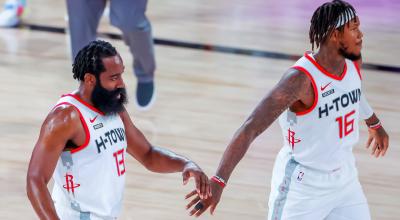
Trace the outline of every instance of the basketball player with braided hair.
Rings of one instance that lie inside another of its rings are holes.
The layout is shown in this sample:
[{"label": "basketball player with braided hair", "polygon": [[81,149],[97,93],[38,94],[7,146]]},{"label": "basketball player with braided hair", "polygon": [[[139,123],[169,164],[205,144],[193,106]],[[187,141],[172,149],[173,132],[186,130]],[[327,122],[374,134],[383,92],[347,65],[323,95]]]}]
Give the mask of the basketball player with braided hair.
[{"label": "basketball player with braided hair", "polygon": [[[183,181],[185,185],[192,176],[195,180],[197,189],[202,196],[207,197],[210,192],[208,177],[204,173],[195,163],[184,157],[162,148],[153,146],[148,142],[144,136],[134,125],[124,107],[127,99],[124,82],[122,76],[125,68],[121,58],[114,47],[110,43],[103,41],[93,41],[78,52],[73,65],[73,77],[80,82],[78,90],[62,96],[58,102],[48,115],[42,126],[39,137],[33,151],[28,169],[27,182],[27,193],[32,205],[40,219],[92,220],[107,219],[116,219],[121,211],[126,172],[125,162],[127,153],[132,156],[150,171],[162,173],[182,172]],[[54,186],[51,196],[46,186],[52,176],[54,180]]]},{"label": "basketball player with braided hair", "polygon": [[195,198],[188,204],[188,208],[195,206],[189,214],[198,216],[208,209],[212,214],[221,198],[223,189],[235,167],[243,157],[254,139],[263,132],[279,117],[284,143],[276,159],[273,170],[269,203],[268,220],[370,220],[368,205],[359,181],[352,148],[358,142],[359,136],[358,120],[364,119],[369,131],[367,147],[372,144],[371,154],[376,157],[385,156],[389,143],[387,134],[363,95],[361,87],[362,76],[360,70],[362,41],[363,35],[359,28],[360,22],[355,10],[349,3],[337,0],[326,3],[317,8],[312,17],[309,35],[312,48],[317,47],[317,52],[306,52],[283,76],[279,82],[261,101],[242,126],[238,129],[225,151],[215,175],[211,178],[212,198],[201,199],[194,190],[186,196]]}]

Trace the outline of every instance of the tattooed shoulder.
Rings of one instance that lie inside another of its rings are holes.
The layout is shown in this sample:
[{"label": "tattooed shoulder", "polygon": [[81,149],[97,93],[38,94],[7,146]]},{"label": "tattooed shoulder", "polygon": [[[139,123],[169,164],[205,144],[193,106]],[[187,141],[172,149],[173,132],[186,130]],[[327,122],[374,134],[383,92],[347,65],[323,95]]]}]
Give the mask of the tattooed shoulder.
[{"label": "tattooed shoulder", "polygon": [[296,69],[290,69],[285,72],[285,73],[280,81],[277,86],[280,87],[280,90],[288,94],[292,97],[297,99],[293,101],[300,101],[310,96],[310,91],[312,91],[312,86],[311,81],[306,74]]}]

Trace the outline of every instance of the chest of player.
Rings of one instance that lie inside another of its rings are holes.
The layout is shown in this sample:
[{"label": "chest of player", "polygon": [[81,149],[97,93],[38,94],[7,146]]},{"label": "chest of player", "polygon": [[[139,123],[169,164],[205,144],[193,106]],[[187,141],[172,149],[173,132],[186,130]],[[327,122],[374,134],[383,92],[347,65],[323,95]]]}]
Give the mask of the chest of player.
[{"label": "chest of player", "polygon": [[84,119],[86,123],[86,137],[89,138],[87,146],[76,151],[71,152],[74,163],[74,167],[80,171],[76,172],[81,179],[84,176],[93,176],[91,173],[93,169],[110,173],[115,177],[121,177],[125,172],[125,156],[127,144],[124,126],[122,121],[119,116],[106,116],[97,114],[93,112],[88,112],[82,111]]},{"label": "chest of player", "polygon": [[87,153],[94,155],[108,154],[117,150],[123,149],[127,147],[126,141],[125,130],[121,119],[117,116],[111,117],[107,117],[98,115],[93,117],[97,120],[89,119],[88,129],[90,134],[90,139],[89,141]]},{"label": "chest of player", "polygon": [[[358,110],[359,103],[361,99],[361,84],[359,79],[344,79],[341,81],[334,81],[331,79],[326,79],[324,80],[317,80],[320,82],[316,84],[319,88],[318,102],[316,108],[317,117],[320,119],[332,117],[336,117],[337,115],[341,115],[354,111]],[[353,78],[349,76],[348,78]]]}]

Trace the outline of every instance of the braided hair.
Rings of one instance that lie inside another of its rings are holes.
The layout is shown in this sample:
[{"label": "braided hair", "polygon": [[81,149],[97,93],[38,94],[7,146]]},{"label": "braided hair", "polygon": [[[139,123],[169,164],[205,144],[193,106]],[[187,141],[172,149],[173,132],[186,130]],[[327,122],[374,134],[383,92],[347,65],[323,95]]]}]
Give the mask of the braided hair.
[{"label": "braided hair", "polygon": [[86,46],[80,50],[76,56],[74,61],[72,70],[73,74],[73,78],[79,81],[83,81],[85,73],[90,73],[94,75],[98,78],[101,72],[105,72],[105,68],[102,61],[103,58],[110,57],[117,55],[116,49],[109,43],[105,41],[100,40],[96,40],[91,42]]},{"label": "braided hair", "polygon": [[344,29],[344,25],[340,25],[345,23],[351,19],[356,17],[356,12],[352,5],[344,1],[340,0],[334,0],[331,2],[324,3],[324,4],[317,8],[312,17],[311,22],[309,33],[310,42],[312,45],[312,50],[314,50],[314,43],[317,48],[324,44],[327,39],[331,36],[332,32],[336,29],[342,33]]}]

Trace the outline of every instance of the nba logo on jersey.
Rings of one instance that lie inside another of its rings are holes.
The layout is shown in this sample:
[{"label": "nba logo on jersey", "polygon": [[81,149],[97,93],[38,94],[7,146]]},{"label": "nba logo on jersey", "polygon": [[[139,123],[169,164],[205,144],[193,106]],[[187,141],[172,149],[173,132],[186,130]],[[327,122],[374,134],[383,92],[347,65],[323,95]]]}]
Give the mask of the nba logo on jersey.
[{"label": "nba logo on jersey", "polygon": [[302,181],[304,174],[304,172],[300,171],[297,177],[297,181],[300,182]]}]

